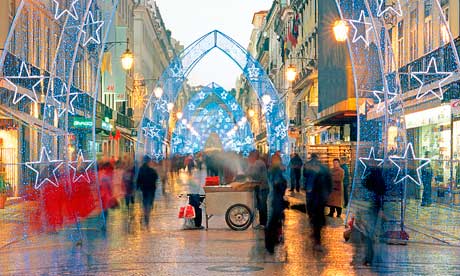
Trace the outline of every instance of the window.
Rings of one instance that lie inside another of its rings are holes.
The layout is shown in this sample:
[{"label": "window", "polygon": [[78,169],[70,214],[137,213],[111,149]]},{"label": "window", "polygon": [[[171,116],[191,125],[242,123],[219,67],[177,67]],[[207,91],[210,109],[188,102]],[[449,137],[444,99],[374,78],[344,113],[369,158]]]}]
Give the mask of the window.
[{"label": "window", "polygon": [[424,32],[424,49],[425,53],[430,52],[432,49],[432,31],[433,33],[432,26],[432,20],[431,16],[426,18],[425,17]]},{"label": "window", "polygon": [[404,22],[402,19],[398,24],[398,63],[399,67],[402,67],[404,63]]},{"label": "window", "polygon": [[417,57],[417,20],[417,8],[410,12],[410,23],[409,42],[409,49],[410,57],[409,57],[411,61],[416,59]]},{"label": "window", "polygon": [[[440,44],[443,45],[449,42],[450,38],[449,30],[448,25],[449,27],[449,7],[447,6],[443,6],[442,11],[443,9],[443,15],[439,15],[441,16],[440,21],[441,30],[440,33]],[[442,17],[444,15],[446,24],[444,24],[444,21]]]},{"label": "window", "polygon": [[33,23],[34,27],[33,32],[33,38],[32,42],[34,43],[34,51],[33,55],[34,55],[33,61],[36,67],[41,67],[40,64],[40,58],[41,54],[40,47],[41,43],[40,32],[40,24],[41,20],[39,11],[35,11],[34,14],[34,18]]}]

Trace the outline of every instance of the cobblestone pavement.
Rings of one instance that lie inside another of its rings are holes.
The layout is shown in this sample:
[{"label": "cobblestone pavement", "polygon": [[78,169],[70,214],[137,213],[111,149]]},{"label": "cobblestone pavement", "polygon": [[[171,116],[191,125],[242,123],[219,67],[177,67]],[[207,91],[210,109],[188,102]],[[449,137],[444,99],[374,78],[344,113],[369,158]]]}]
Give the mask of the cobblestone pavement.
[{"label": "cobblestone pavement", "polygon": [[412,243],[405,246],[380,245],[378,262],[372,267],[350,264],[354,262],[359,264],[362,259],[362,247],[358,244],[345,243],[342,238],[343,220],[336,218],[332,219],[328,218],[328,225],[324,232],[326,252],[317,254],[311,250],[311,243],[309,239],[309,228],[304,213],[293,210],[286,211],[285,232],[285,242],[278,248],[274,255],[267,254],[264,249],[263,231],[254,229],[239,232],[230,230],[225,224],[223,217],[212,217],[209,230],[182,230],[183,222],[177,219],[178,207],[184,204],[184,199],[176,198],[178,193],[197,189],[184,180],[186,176],[182,175],[175,179],[171,179],[163,191],[159,189],[150,227],[143,226],[140,222],[141,214],[139,205],[130,215],[124,207],[110,211],[106,233],[100,231],[99,220],[91,219],[83,223],[81,231],[83,239],[82,245],[75,244],[79,237],[77,229],[68,229],[59,233],[36,236],[10,244],[0,249],[0,275],[7,275],[381,275],[460,275],[460,251],[458,247]]}]

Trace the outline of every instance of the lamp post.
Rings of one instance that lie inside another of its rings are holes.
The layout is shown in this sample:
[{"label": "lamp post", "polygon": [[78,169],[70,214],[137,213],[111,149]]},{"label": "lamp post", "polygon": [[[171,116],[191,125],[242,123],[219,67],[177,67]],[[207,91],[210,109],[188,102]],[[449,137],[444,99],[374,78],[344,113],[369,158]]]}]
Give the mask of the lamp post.
[{"label": "lamp post", "polygon": [[130,51],[129,46],[129,39],[125,40],[127,41],[119,41],[107,42],[103,45],[105,45],[104,52],[106,52],[112,47],[115,45],[120,44],[127,44],[127,47],[125,51],[121,56],[121,64],[123,69],[127,71],[131,70],[132,67],[134,62],[134,56],[132,52]]},{"label": "lamp post", "polygon": [[332,28],[334,33],[335,38],[337,42],[343,42],[347,40],[349,28],[347,22],[343,20],[336,20]]}]

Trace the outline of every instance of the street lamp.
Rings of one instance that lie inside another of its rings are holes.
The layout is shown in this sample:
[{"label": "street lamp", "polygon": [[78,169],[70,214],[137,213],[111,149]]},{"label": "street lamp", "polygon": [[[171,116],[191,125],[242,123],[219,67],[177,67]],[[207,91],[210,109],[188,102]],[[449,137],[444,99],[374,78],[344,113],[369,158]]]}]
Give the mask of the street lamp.
[{"label": "street lamp", "polygon": [[336,41],[341,42],[342,42],[346,41],[348,34],[349,28],[347,24],[344,20],[338,20],[334,22],[333,30]]},{"label": "street lamp", "polygon": [[286,78],[289,82],[293,82],[296,78],[297,72],[296,67],[293,65],[291,64],[287,67],[286,72]]},{"label": "street lamp", "polygon": [[154,89],[154,93],[155,97],[159,99],[163,94],[163,89],[161,87],[157,87]]},{"label": "street lamp", "polygon": [[262,96],[262,102],[266,105],[268,105],[270,103],[271,99],[270,95],[266,94]]},{"label": "street lamp", "polygon": [[127,71],[131,69],[133,65],[134,59],[133,53],[127,48],[123,54],[122,53],[121,58],[122,68]]},{"label": "street lamp", "polygon": [[181,112],[177,112],[176,116],[179,121],[183,116],[183,113]]},{"label": "street lamp", "polygon": [[255,113],[256,112],[252,109],[249,109],[248,111],[248,115],[250,118],[254,117]]}]

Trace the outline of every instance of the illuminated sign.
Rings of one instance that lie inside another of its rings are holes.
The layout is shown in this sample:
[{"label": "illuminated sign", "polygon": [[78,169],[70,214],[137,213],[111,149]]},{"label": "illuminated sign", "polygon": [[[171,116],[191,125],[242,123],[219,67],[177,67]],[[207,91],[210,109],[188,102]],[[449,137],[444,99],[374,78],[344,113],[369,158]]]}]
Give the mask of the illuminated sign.
[{"label": "illuminated sign", "polygon": [[93,126],[93,120],[89,118],[79,117],[74,117],[73,120],[72,126],[75,128],[92,128]]}]

